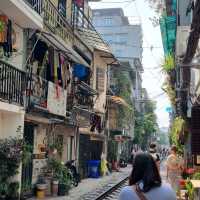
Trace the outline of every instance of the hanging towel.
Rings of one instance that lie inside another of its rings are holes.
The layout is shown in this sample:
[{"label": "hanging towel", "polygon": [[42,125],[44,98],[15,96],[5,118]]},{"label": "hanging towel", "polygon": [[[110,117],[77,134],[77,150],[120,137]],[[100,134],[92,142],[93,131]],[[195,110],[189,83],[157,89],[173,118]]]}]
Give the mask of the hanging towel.
[{"label": "hanging towel", "polygon": [[1,29],[3,30],[0,30],[0,43],[4,43],[7,42],[7,29],[8,21],[8,17],[4,15],[0,15]]},{"label": "hanging towel", "polygon": [[54,83],[58,83],[58,74],[59,60],[59,56],[57,51],[54,51]]},{"label": "hanging towel", "polygon": [[60,52],[58,55],[59,55],[59,59],[58,72],[57,70],[58,76],[58,84],[61,86],[63,86],[62,73],[62,60]]},{"label": "hanging towel", "polygon": [[49,55],[48,53],[49,61],[50,70],[49,68],[50,76],[51,77],[50,80],[51,81],[53,82],[54,80],[54,48],[53,47],[49,47]]}]

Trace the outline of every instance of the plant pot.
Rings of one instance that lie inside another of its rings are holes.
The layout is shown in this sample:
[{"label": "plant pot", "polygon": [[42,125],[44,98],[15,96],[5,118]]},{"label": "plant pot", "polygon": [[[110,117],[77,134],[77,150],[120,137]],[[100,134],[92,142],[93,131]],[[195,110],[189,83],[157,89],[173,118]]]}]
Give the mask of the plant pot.
[{"label": "plant pot", "polygon": [[58,195],[61,196],[65,196],[66,194],[66,185],[64,184],[59,184],[58,187]]},{"label": "plant pot", "polygon": [[47,188],[47,184],[41,183],[43,184],[38,184],[40,183],[36,184],[37,189],[40,190],[45,190]]},{"label": "plant pot", "polygon": [[45,190],[37,190],[37,191],[36,195],[38,199],[44,199],[45,197]]},{"label": "plant pot", "polygon": [[52,181],[52,185],[50,186],[52,186],[51,191],[52,192],[52,196],[57,196],[58,194],[58,181],[54,181],[56,180]]}]

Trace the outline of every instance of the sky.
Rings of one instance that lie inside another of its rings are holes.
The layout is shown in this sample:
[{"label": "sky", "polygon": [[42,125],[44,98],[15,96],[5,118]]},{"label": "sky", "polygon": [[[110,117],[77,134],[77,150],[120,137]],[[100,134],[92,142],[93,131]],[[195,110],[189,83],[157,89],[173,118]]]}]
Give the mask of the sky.
[{"label": "sky", "polygon": [[[150,19],[156,14],[153,9],[149,7],[147,0],[103,0],[100,2],[94,3],[90,3],[91,9],[104,8],[123,8],[125,16],[129,17],[130,24],[138,23],[142,23],[143,33],[143,59],[142,61],[144,69],[143,78],[143,87],[146,88],[150,98],[156,101],[157,108],[156,109],[157,119],[159,127],[169,127],[169,116],[165,109],[170,106],[169,100],[166,95],[161,88],[164,81],[164,75],[161,70],[160,66],[162,62],[163,58],[163,51],[160,30],[159,26],[154,27]],[[149,48],[153,45],[153,49]]]}]

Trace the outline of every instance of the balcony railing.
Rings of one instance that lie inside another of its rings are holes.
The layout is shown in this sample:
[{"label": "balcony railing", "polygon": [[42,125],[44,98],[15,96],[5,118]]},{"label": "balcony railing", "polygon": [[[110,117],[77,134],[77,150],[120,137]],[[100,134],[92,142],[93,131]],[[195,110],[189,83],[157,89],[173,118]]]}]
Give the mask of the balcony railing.
[{"label": "balcony railing", "polygon": [[43,0],[24,0],[24,1],[29,3],[29,4],[37,13],[41,15],[43,11]]},{"label": "balcony railing", "polygon": [[52,32],[60,37],[65,41],[68,42],[66,43],[72,42],[73,38],[72,32],[72,28],[70,24],[68,21],[51,2],[50,0],[23,0],[25,1],[43,18],[44,22],[44,23],[51,31]]},{"label": "balcony railing", "polygon": [[91,19],[90,19],[85,15],[83,10],[74,2],[73,1],[72,12],[72,26],[75,28],[83,28],[91,30],[95,30],[95,29],[92,23],[91,24]]},{"label": "balcony railing", "polygon": [[0,61],[0,99],[7,101],[10,103],[11,103],[23,106],[24,104],[23,97],[25,89],[26,73],[14,67],[3,61]]}]

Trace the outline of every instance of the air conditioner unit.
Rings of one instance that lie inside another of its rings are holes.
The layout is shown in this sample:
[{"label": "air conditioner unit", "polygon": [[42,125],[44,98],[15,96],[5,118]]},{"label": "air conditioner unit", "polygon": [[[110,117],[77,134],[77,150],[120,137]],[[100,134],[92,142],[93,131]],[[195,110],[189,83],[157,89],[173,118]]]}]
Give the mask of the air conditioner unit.
[{"label": "air conditioner unit", "polygon": [[186,51],[188,39],[190,31],[190,26],[178,26],[177,29],[176,44],[176,56],[179,57],[185,56],[184,55]]}]

